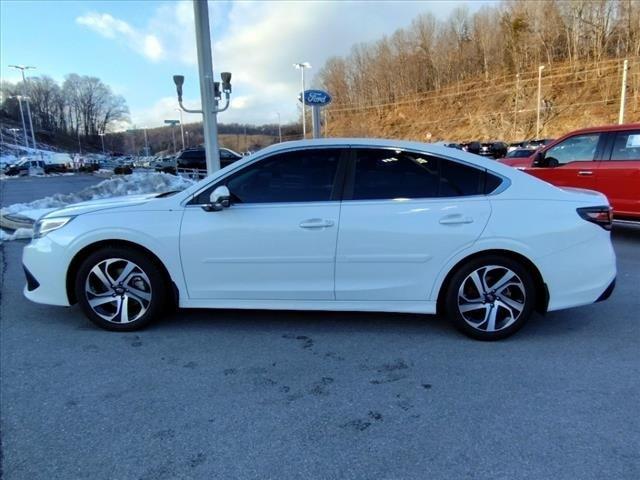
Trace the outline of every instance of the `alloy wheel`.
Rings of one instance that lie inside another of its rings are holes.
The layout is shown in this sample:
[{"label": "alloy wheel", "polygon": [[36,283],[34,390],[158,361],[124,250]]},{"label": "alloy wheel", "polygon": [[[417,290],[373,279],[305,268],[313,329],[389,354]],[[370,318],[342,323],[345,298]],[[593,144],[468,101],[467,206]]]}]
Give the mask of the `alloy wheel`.
[{"label": "alloy wheel", "polygon": [[460,286],[458,293],[458,310],[466,323],[477,330],[485,332],[496,332],[508,328],[519,318],[525,308],[526,296],[525,286],[521,278],[514,272],[508,268],[498,265],[489,265],[476,269],[467,276]]},{"label": "alloy wheel", "polygon": [[128,260],[120,258],[110,258],[101,261],[92,268],[87,276],[85,284],[85,295],[90,308],[99,316],[105,320],[113,323],[122,324],[134,322],[143,316],[149,308],[152,296],[151,283],[146,273],[136,264]]}]

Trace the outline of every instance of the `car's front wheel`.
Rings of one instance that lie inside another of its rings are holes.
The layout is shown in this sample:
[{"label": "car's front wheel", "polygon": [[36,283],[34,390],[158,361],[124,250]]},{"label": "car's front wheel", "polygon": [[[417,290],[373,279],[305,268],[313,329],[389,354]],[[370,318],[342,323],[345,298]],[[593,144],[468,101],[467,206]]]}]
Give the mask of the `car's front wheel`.
[{"label": "car's front wheel", "polygon": [[76,298],[87,317],[95,324],[108,330],[127,331],[137,330],[145,326],[160,314],[166,295],[167,290],[163,273],[157,264],[145,254],[136,250],[119,247],[107,247],[93,253],[84,260],[79,268],[75,286]]},{"label": "car's front wheel", "polygon": [[449,283],[446,296],[446,311],[455,326],[464,333],[471,337],[482,340],[497,340],[510,336],[521,328],[532,314],[536,299],[535,283],[529,270],[521,263],[511,258],[494,255],[488,255],[473,260],[456,271]]}]

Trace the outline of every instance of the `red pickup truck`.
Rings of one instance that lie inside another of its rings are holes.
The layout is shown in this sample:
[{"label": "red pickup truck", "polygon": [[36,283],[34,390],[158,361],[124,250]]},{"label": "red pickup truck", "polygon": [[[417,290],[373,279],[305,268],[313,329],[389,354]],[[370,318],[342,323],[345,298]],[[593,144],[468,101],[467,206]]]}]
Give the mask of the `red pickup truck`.
[{"label": "red pickup truck", "polygon": [[506,158],[498,161],[525,171],[530,174],[555,185],[582,188],[600,191],[607,196],[613,208],[614,218],[640,222],[640,123],[595,127],[573,131],[537,151],[527,158]]}]

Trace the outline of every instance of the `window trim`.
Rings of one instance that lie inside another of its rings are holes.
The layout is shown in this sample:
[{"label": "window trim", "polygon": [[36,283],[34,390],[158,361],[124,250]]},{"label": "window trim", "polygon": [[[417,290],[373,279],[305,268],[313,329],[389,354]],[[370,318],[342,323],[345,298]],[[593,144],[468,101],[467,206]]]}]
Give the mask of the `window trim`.
[{"label": "window trim", "polygon": [[196,203],[196,199],[207,190],[221,184],[231,176],[245,169],[253,166],[257,163],[279,155],[298,151],[321,150],[330,150],[338,149],[343,150],[340,155],[330,199],[326,200],[298,202],[272,202],[250,203],[243,203],[238,205],[248,206],[265,205],[285,205],[316,204],[331,202],[338,202],[342,200],[345,178],[345,172],[350,152],[351,146],[347,145],[313,145],[315,146],[297,147],[293,147],[260,156],[247,163],[242,165],[238,165],[223,176],[212,181],[183,201],[183,205],[186,207],[196,206],[201,207],[207,203]]},{"label": "window trim", "polygon": [[511,184],[511,180],[498,172],[482,167],[466,161],[444,155],[435,154],[414,149],[406,148],[399,148],[387,146],[372,146],[352,145],[349,157],[348,169],[346,173],[342,201],[357,202],[387,202],[396,200],[392,198],[368,199],[353,199],[354,188],[355,184],[355,170],[357,150],[361,149],[378,150],[386,150],[404,153],[411,153],[430,156],[442,160],[449,161],[482,171],[486,174],[490,174],[500,178],[501,182],[499,186],[490,193],[483,193],[471,195],[451,196],[423,197],[405,199],[404,201],[434,201],[452,199],[483,198],[490,196],[497,195],[505,191]]}]

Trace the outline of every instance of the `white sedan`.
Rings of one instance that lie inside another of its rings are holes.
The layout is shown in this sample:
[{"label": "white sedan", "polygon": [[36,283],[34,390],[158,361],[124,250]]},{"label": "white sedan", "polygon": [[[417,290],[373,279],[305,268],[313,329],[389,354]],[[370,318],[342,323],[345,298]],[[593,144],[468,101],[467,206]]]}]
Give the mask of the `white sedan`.
[{"label": "white sedan", "polygon": [[23,260],[27,279],[24,295],[35,302],[65,306],[78,303],[92,322],[109,330],[134,330],[146,325],[172,304],[187,308],[228,308],[407,312],[445,315],[464,333],[482,340],[502,339],[522,327],[534,310],[544,312],[589,304],[609,297],[616,278],[615,256],[610,239],[611,213],[607,198],[587,190],[561,189],[497,162],[447,147],[391,140],[353,139],[323,139],[278,144],[248,156],[183,191],[80,203],[48,214],[37,222],[33,241],[24,248]]}]

